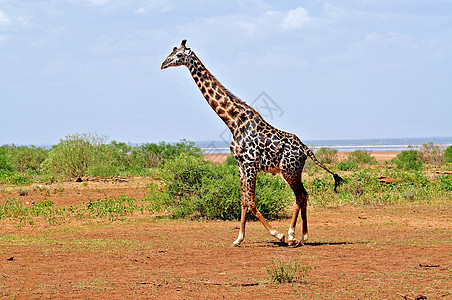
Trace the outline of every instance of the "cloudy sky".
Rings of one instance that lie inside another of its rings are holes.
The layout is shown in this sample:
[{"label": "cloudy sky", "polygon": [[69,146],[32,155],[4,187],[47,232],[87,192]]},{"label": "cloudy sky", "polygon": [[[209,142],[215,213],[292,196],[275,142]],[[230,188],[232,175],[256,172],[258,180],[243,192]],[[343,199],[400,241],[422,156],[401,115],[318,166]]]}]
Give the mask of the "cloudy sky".
[{"label": "cloudy sky", "polygon": [[452,2],[448,0],[370,0],[330,1],[316,0],[292,1],[237,0],[233,1],[187,0],[0,0],[0,144],[54,144],[69,134],[89,132],[107,136],[111,140],[138,143],[145,142],[189,140],[217,140],[226,127],[204,100],[185,67],[160,70],[161,63],[174,47],[184,39],[211,72],[232,92],[243,100],[258,107],[269,122],[281,129],[295,133],[302,139],[382,138],[452,136]]}]

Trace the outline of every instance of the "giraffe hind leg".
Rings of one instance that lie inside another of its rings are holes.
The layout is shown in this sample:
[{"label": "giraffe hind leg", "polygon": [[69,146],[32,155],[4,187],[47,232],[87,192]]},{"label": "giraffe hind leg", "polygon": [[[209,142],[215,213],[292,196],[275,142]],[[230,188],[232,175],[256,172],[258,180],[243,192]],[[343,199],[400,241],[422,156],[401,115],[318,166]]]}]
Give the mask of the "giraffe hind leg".
[{"label": "giraffe hind leg", "polygon": [[239,233],[237,238],[233,243],[234,246],[240,246],[241,242],[244,240],[245,235],[245,231],[246,217],[247,207],[246,205],[242,205],[241,218],[240,228]]},{"label": "giraffe hind leg", "polygon": [[[294,206],[294,210],[290,226],[288,232],[288,245],[293,246],[302,245],[307,239],[308,234],[307,221],[307,203],[308,195],[302,183],[301,178],[301,172],[283,172],[283,176],[292,189],[295,195],[296,201]],[[301,211],[302,223],[302,236],[300,240],[297,245],[295,235],[296,225],[300,211]]]}]

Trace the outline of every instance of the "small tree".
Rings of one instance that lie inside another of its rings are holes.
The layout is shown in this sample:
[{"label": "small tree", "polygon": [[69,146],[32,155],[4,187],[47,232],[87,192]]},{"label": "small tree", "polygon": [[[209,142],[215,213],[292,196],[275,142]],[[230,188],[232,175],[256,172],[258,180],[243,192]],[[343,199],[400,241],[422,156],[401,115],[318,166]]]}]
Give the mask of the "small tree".
[{"label": "small tree", "polygon": [[423,163],[435,165],[442,165],[443,163],[443,157],[441,149],[439,146],[433,144],[433,142],[428,142],[430,143],[423,143],[419,150],[419,158]]}]

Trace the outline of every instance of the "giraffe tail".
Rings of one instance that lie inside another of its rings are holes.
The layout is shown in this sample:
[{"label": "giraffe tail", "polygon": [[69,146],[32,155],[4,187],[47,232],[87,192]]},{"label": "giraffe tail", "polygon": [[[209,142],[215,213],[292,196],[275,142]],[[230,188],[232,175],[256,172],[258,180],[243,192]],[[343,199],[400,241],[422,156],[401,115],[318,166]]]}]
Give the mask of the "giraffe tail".
[{"label": "giraffe tail", "polygon": [[337,192],[337,187],[344,182],[344,179],[343,179],[337,174],[328,169],[328,168],[319,162],[312,151],[306,146],[305,145],[304,150],[305,154],[310,158],[319,166],[325,170],[329,173],[333,175],[334,181],[334,191]]}]

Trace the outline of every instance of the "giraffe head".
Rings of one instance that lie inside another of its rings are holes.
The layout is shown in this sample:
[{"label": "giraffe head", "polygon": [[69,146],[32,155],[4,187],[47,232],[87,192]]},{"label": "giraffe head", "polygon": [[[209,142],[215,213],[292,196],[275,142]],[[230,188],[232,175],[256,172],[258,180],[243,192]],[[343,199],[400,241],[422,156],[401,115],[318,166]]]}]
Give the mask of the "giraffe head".
[{"label": "giraffe head", "polygon": [[191,49],[186,47],[186,40],[184,39],[181,44],[179,48],[175,47],[174,47],[172,52],[170,54],[161,65],[161,69],[165,69],[169,67],[174,66],[187,65],[191,57],[192,51]]}]

